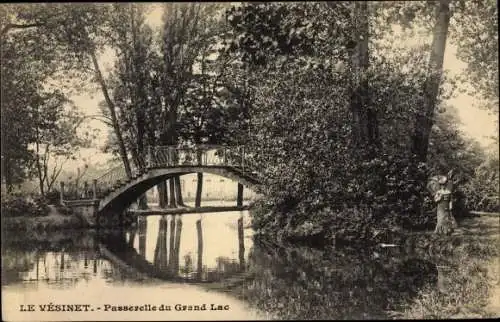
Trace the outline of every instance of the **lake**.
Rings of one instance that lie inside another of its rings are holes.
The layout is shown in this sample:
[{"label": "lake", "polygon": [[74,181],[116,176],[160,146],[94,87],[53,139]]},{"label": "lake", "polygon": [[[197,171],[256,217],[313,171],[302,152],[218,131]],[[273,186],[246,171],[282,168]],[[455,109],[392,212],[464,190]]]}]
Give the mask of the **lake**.
[{"label": "lake", "polygon": [[3,234],[2,267],[3,318],[7,320],[170,320],[320,319],[384,319],[425,286],[436,287],[438,280],[438,269],[432,262],[404,254],[393,248],[342,250],[323,250],[307,247],[277,245],[253,236],[248,211],[233,212],[140,217],[134,229],[97,231],[93,230],[21,234],[9,232]]}]

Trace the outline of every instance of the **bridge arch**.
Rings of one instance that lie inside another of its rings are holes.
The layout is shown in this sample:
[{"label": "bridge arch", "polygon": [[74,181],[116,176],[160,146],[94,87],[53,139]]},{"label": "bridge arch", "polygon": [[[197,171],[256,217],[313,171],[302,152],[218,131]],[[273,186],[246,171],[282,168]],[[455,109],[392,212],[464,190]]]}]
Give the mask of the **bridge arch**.
[{"label": "bridge arch", "polygon": [[159,168],[151,168],[143,174],[132,180],[125,182],[100,200],[98,208],[98,213],[103,213],[109,210],[118,211],[124,210],[139,198],[143,194],[148,190],[160,183],[175,176],[201,172],[218,175],[238,182],[249,188],[254,189],[259,185],[259,181],[255,177],[236,168],[225,166],[175,166],[177,167]]}]

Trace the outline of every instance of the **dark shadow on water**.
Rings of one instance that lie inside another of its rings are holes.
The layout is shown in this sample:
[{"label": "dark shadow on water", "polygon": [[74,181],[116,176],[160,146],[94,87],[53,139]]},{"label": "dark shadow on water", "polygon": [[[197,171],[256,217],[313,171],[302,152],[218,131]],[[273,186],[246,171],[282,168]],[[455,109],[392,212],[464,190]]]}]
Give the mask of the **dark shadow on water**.
[{"label": "dark shadow on water", "polygon": [[411,298],[426,284],[435,285],[437,281],[437,268],[433,263],[416,258],[393,257],[383,253],[366,253],[361,250],[351,251],[326,251],[305,247],[285,248],[256,241],[250,257],[250,268],[253,272],[254,280],[249,284],[244,286],[244,298],[261,309],[273,313],[279,319],[378,319],[387,318],[387,310],[396,310],[402,301]]}]

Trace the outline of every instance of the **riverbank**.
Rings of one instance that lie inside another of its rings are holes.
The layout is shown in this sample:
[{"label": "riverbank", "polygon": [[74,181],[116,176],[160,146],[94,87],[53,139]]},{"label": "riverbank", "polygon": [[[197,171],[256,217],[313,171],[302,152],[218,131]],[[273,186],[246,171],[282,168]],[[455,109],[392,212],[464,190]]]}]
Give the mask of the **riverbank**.
[{"label": "riverbank", "polygon": [[32,217],[28,216],[2,217],[1,219],[2,229],[12,231],[50,231],[62,229],[86,229],[91,227],[79,216],[70,212],[64,211],[53,205],[49,205],[49,210],[46,216],[34,216]]},{"label": "riverbank", "polygon": [[[360,305],[362,311],[379,297],[381,302],[387,300],[392,309],[380,313],[380,318],[417,319],[484,318],[500,317],[500,222],[499,217],[481,216],[462,220],[454,233],[450,236],[437,236],[431,232],[416,232],[399,245],[385,245],[372,248],[350,249],[359,253],[360,264],[355,266],[355,260],[347,261],[350,268],[343,271],[343,263],[348,256],[337,256],[326,263],[322,262],[337,253],[349,254],[349,248],[323,249],[316,249],[287,244],[270,244],[269,263],[275,263],[284,258],[294,258],[279,265],[274,271],[269,269],[262,271],[255,265],[250,270],[227,281],[206,285],[207,290],[230,293],[239,299],[254,303],[257,308],[268,312],[276,318],[300,319],[310,317],[314,310],[314,318],[329,317],[336,311],[340,317],[375,318],[375,316],[356,316],[354,312],[347,313],[342,311],[346,306],[335,304],[342,298],[352,306]],[[346,279],[358,280],[354,291],[350,285],[346,290],[338,289],[332,293],[328,285],[337,285]],[[295,271],[289,265],[310,266],[310,270],[304,269],[299,270],[300,281],[290,280],[287,271]],[[414,284],[427,280],[430,282],[412,293],[412,287],[404,286],[406,281],[414,279],[411,274],[415,274]],[[299,303],[310,303],[308,309],[290,312],[290,302],[295,300]],[[364,294],[365,303],[350,303],[351,294],[350,290]],[[274,249],[277,253],[284,252],[290,255],[272,255]],[[285,283],[288,290],[287,296],[282,295]],[[318,285],[323,285],[324,289],[319,292]],[[390,282],[400,286],[389,287]],[[316,273],[315,266],[321,271]],[[336,299],[333,303],[328,298]]]},{"label": "riverbank", "polygon": [[406,303],[401,311],[393,312],[394,317],[408,319],[444,319],[467,318],[485,318],[500,317],[500,286],[499,282],[500,260],[500,217],[485,216],[464,219],[456,230],[451,236],[436,238],[428,247],[420,248],[414,248],[421,256],[425,255],[436,263],[438,270],[438,280],[437,287],[422,289],[415,299]]},{"label": "riverbank", "polygon": [[[498,265],[500,250],[500,222],[491,217],[477,217],[463,220],[452,236],[436,236],[431,233],[416,233],[412,238],[417,242],[392,246],[366,247],[362,248],[344,247],[321,249],[288,244],[280,245],[247,236],[245,245],[244,270],[210,282],[192,283],[214,297],[224,293],[260,311],[268,313],[270,318],[279,319],[335,318],[339,319],[426,318],[449,318],[492,317],[499,316],[498,299]],[[162,281],[151,277],[142,263],[148,262],[153,266],[159,265],[153,257],[160,233],[157,228],[160,218],[149,218],[146,230],[135,236],[140,238],[132,253],[123,251],[131,246],[125,238],[122,242],[94,237],[104,236],[103,232],[62,230],[49,232],[9,232],[6,246],[10,251],[14,265],[10,271],[15,275],[21,267],[28,271],[37,265],[22,266],[30,261],[20,260],[18,254],[24,252],[30,255],[26,259],[35,261],[41,249],[58,259],[57,263],[46,260],[59,273],[61,261],[71,262],[65,268],[66,274],[72,278],[77,271],[86,276],[96,267],[105,269],[108,279],[110,273],[116,274],[118,282],[125,278],[139,282],[144,287],[153,287]],[[229,272],[240,259],[236,258],[238,241],[235,227],[222,231],[235,222],[239,215],[234,213],[229,221],[222,216],[208,216],[203,219],[204,248],[211,252],[204,252],[203,263],[216,270],[220,269],[215,258],[222,258],[221,267]],[[186,275],[197,266],[183,261],[196,245],[196,241],[189,241],[195,232],[197,216],[191,217],[185,216],[183,222],[183,235],[189,237],[181,241],[180,268]],[[108,250],[96,247],[96,240],[108,246]],[[224,244],[220,242],[220,236],[225,236]],[[46,270],[39,262],[42,273]]]}]

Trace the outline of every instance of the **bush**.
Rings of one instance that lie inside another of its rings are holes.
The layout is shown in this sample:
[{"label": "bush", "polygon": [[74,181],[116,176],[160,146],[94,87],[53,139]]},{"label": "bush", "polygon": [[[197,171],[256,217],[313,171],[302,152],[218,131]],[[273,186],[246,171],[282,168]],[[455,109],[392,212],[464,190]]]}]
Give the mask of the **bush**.
[{"label": "bush", "polygon": [[475,169],[473,177],[463,185],[462,189],[465,199],[465,207],[469,210],[492,212],[499,212],[500,210],[499,196],[500,192],[499,167],[498,153],[497,155],[487,158],[480,166]]},{"label": "bush", "polygon": [[370,240],[371,234],[371,228],[377,225],[375,217],[372,210],[368,207],[364,205],[347,208],[336,212],[329,212],[329,208],[325,209],[323,226],[324,225],[329,228],[330,239],[335,240],[335,244],[343,244],[352,245],[358,243],[364,243]]},{"label": "bush", "polygon": [[498,194],[495,195],[490,193],[480,186],[482,185],[474,180],[470,183],[469,183],[463,187],[464,202],[464,206],[470,211],[475,210],[475,211],[496,212],[500,212],[500,206],[499,201]]},{"label": "bush", "polygon": [[44,216],[48,214],[50,210],[49,205],[48,207],[48,202],[46,198],[42,196],[35,196],[34,198],[33,196],[32,202],[35,207],[35,213],[39,214],[37,215],[40,216]]},{"label": "bush", "polygon": [[59,204],[56,205],[56,210],[61,214],[67,216],[69,216],[73,214],[73,210],[70,208],[66,206]]},{"label": "bush", "polygon": [[45,216],[49,213],[49,208],[47,202],[43,197],[37,196],[33,197],[29,197],[18,194],[6,194],[2,196],[1,207],[1,213],[3,217],[34,216],[32,217]]},{"label": "bush", "polygon": [[[334,176],[328,174],[320,175],[315,172],[303,173],[299,167],[293,177],[279,176],[276,181],[270,183],[270,191],[258,205],[253,218],[253,225],[257,232],[276,234],[294,240],[306,240],[308,235],[313,239],[323,236],[326,242],[346,243],[369,242],[373,237],[374,231],[383,231],[393,236],[391,229],[411,228],[424,229],[433,227],[436,222],[435,206],[425,188],[428,172],[427,165],[401,156],[380,155],[370,160],[350,163],[345,170]],[[297,180],[300,174],[301,180]]]},{"label": "bush", "polygon": [[57,190],[51,190],[45,194],[45,197],[48,203],[49,204],[56,205],[60,203],[60,192]]},{"label": "bush", "polygon": [[383,155],[368,161],[362,162],[351,180],[357,183],[352,197],[350,204],[355,207],[362,202],[366,205],[366,209],[372,212],[374,222],[382,223],[386,226],[397,226],[409,228],[418,228],[427,226],[435,221],[434,216],[429,216],[429,211],[434,206],[428,197],[425,188],[428,175],[427,165],[405,157],[388,155]]}]

